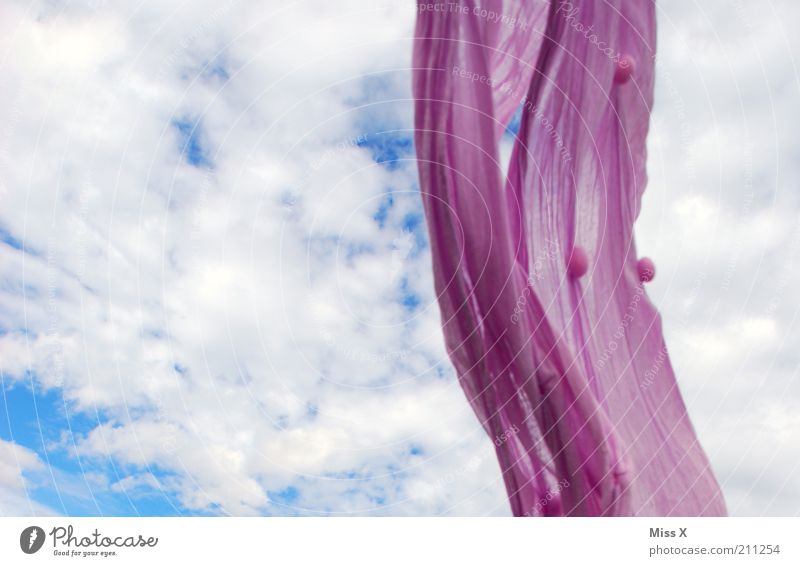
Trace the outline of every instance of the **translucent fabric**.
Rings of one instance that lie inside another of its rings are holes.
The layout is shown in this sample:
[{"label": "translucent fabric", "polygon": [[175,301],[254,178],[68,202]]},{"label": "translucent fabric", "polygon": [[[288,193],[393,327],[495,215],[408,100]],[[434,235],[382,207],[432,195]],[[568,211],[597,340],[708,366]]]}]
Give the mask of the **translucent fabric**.
[{"label": "translucent fabric", "polygon": [[[647,0],[584,0],[569,2],[466,0],[456,3],[419,2],[414,51],[415,138],[421,187],[432,249],[435,280],[447,349],[469,402],[494,443],[514,515],[651,515],[724,515],[726,505],[686,412],[663,339],[660,317],[646,293],[632,233],[646,182],[646,138],[653,99],[655,40],[655,5]],[[510,118],[522,106],[522,116],[505,179],[498,148]]]}]

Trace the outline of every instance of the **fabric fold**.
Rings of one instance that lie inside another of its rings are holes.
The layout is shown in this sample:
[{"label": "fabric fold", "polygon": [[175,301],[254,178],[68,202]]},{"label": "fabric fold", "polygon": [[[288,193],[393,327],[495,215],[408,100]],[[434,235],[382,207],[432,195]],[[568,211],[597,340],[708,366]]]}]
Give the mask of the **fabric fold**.
[{"label": "fabric fold", "polygon": [[[669,362],[658,313],[648,299],[638,274],[633,229],[645,184],[646,137],[652,104],[655,45],[655,8],[651,1],[510,2],[469,0],[434,10],[420,1],[414,49],[415,138],[422,195],[430,237],[435,282],[447,349],[470,404],[494,443],[514,515],[724,515],[722,495],[689,420]],[[499,144],[509,118],[521,107],[522,117],[506,179],[499,158]],[[572,276],[568,267],[578,246],[589,258],[585,275]]]}]

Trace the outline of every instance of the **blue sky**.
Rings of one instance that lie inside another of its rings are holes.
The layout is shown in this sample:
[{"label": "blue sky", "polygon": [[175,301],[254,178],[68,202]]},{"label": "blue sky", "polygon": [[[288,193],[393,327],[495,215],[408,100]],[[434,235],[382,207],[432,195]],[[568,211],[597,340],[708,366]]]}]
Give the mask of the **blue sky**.
[{"label": "blue sky", "polygon": [[[413,158],[409,65],[414,13],[410,2],[265,5],[261,2],[144,2],[139,7],[11,1],[0,8],[0,124],[0,236],[0,514],[151,515],[507,515],[509,511],[492,445],[472,414],[445,354],[433,289],[427,240]],[[648,164],[650,181],[637,227],[638,248],[656,260],[658,275],[647,291],[663,311],[667,340],[687,405],[734,514],[797,514],[800,499],[797,314],[800,267],[798,116],[797,40],[783,26],[800,15],[788,2],[757,11],[746,4],[678,2],[660,5],[658,79]],[[501,146],[507,160],[518,122],[515,118]]]}]

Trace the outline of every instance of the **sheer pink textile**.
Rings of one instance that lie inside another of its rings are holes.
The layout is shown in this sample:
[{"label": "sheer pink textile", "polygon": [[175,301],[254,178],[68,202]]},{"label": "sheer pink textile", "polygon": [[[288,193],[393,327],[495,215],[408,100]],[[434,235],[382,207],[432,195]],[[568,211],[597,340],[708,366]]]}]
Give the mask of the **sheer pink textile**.
[{"label": "sheer pink textile", "polygon": [[[723,497],[688,417],[666,352],[659,314],[648,299],[638,272],[633,230],[645,184],[645,143],[653,97],[655,41],[655,5],[647,0],[577,0],[572,3],[510,0],[465,0],[458,3],[419,3],[414,54],[415,137],[421,186],[432,248],[434,276],[448,351],[470,403],[494,443],[514,515],[725,515]],[[522,103],[523,115],[505,181],[497,153],[507,123]]]}]

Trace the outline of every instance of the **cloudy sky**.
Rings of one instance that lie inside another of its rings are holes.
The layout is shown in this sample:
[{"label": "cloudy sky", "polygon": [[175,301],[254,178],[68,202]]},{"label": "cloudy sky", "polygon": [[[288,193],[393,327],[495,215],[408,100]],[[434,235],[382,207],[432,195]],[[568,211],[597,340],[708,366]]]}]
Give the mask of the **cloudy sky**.
[{"label": "cloudy sky", "polygon": [[[509,510],[493,447],[470,410],[443,350],[413,156],[409,66],[414,10],[411,0],[266,2],[253,0],[205,1],[8,0],[0,8],[0,463],[0,515],[37,514],[108,515],[508,515]],[[667,341],[689,410],[734,515],[800,515],[800,321],[800,87],[797,1],[672,1],[660,3],[656,105],[649,144],[649,185],[637,225],[638,249],[655,260],[659,274],[647,290],[663,312]]]}]

